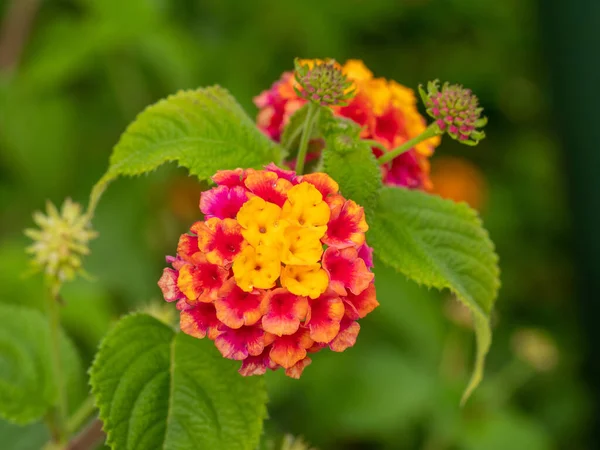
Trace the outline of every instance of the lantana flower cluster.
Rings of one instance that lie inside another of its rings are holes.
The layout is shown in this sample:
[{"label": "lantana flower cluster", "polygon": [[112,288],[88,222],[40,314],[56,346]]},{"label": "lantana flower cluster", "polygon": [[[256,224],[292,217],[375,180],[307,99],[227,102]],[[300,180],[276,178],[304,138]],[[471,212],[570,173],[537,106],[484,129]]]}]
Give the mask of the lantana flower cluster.
[{"label": "lantana flower cluster", "polygon": [[[345,106],[332,106],[333,114],[351,119],[362,127],[361,138],[375,140],[388,151],[421,134],[427,126],[425,119],[417,110],[417,101],[414,91],[392,80],[374,77],[372,73],[360,60],[348,60],[340,69],[354,85],[355,95]],[[275,141],[279,141],[283,130],[293,113],[305,104],[307,100],[297,92],[301,88],[295,80],[293,72],[286,72],[272,86],[253,100],[259,109],[257,120],[258,127]],[[431,189],[429,158],[440,141],[440,136],[435,136],[416,145],[410,150],[400,155],[382,167],[383,182],[387,184],[427,190]],[[384,153],[380,147],[373,147],[373,151],[378,158]],[[315,65],[323,62],[306,60],[302,64]]]},{"label": "lantana flower cluster", "polygon": [[365,242],[366,222],[363,208],[340,194],[338,184],[325,173],[314,173],[300,176],[271,164],[263,170],[243,169],[221,171],[212,177],[217,186],[201,194],[200,208],[205,220],[193,223],[190,234],[180,236],[176,257],[166,257],[171,266],[165,269],[158,283],[167,302],[176,302],[180,315],[180,330],[194,337],[211,339],[225,358],[243,361],[239,372],[244,376],[260,374],[283,367],[287,376],[298,378],[311,360],[307,355],[325,348],[340,352],[354,345],[360,329],[357,320],[364,317],[377,306],[371,249]]}]

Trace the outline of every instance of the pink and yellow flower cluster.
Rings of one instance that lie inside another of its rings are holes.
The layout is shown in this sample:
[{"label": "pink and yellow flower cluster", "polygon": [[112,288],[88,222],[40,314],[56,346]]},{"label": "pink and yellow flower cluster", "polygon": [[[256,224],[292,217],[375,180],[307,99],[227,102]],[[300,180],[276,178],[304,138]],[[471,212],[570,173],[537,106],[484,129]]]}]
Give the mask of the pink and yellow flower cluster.
[{"label": "pink and yellow flower cluster", "polygon": [[[340,69],[354,84],[356,95],[344,106],[336,106],[332,107],[335,114],[352,120],[362,127],[361,138],[376,140],[388,150],[392,149],[421,134],[426,128],[426,121],[419,113],[416,107],[417,100],[413,91],[393,81],[374,77],[372,72],[359,60],[348,60]],[[257,121],[259,128],[274,140],[279,141],[283,130],[293,113],[307,102],[293,88],[301,89],[295,81],[293,72],[285,72],[279,80],[274,83],[270,89],[261,93],[254,101],[259,110]],[[431,186],[429,175],[429,158],[440,141],[440,137],[434,137],[420,143],[382,167],[382,176],[386,184],[429,190]],[[383,153],[380,148],[372,147],[377,157]],[[307,61],[310,65],[316,62]]]},{"label": "pink and yellow flower cluster", "polygon": [[264,170],[242,169],[220,171],[213,177],[216,187],[201,194],[200,207],[205,219],[192,225],[190,233],[181,236],[175,257],[168,257],[171,268],[165,268],[159,283],[166,301],[178,303],[181,331],[198,338],[209,337],[225,358],[243,361],[239,372],[246,377],[283,367],[288,376],[297,378],[311,361],[307,354],[328,347],[338,353],[354,345],[360,328],[358,321],[378,306],[373,279],[371,250],[365,242],[366,222],[363,208],[342,196],[336,182],[323,172],[300,176],[270,164]]}]

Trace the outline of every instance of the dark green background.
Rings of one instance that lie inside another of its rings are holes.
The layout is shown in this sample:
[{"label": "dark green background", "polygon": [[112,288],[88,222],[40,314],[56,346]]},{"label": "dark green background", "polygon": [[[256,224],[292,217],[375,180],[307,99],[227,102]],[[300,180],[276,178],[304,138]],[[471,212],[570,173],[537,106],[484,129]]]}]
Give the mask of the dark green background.
[{"label": "dark green background", "polygon": [[[484,174],[489,192],[482,216],[500,253],[503,284],[494,321],[494,338],[485,381],[464,410],[457,405],[471,365],[473,339],[471,331],[447,319],[447,295],[421,289],[377,264],[380,308],[363,321],[358,345],[342,354],[320,353],[299,382],[275,373],[268,377],[271,394],[269,432],[301,434],[320,449],[592,449],[594,365],[583,363],[593,345],[598,273],[597,244],[598,229],[597,150],[588,129],[596,130],[598,76],[589,65],[599,47],[592,27],[598,12],[592,1],[535,3],[531,0],[332,0],[328,1],[118,0],[0,0],[4,31],[10,22],[13,37],[0,43],[0,301],[37,307],[42,306],[40,277],[22,278],[27,269],[23,228],[32,226],[31,211],[43,208],[46,198],[59,203],[67,196],[86,204],[90,188],[106,169],[110,152],[124,128],[145,106],[177,90],[219,83],[230,90],[253,117],[257,113],[250,100],[292,66],[293,57],[361,58],[375,73],[411,87],[434,78],[462,83],[477,92],[489,118],[488,138],[474,149],[445,141],[436,155],[454,155],[474,162]],[[88,365],[101,336],[118,316],[128,310],[162,306],[156,282],[164,264],[163,256],[174,252],[178,236],[195,219],[200,186],[172,166],[140,179],[118,181],[109,189],[98,209],[95,225],[100,234],[85,265],[96,281],[81,280],[65,287],[64,321]],[[539,327],[551,335],[560,353],[556,369],[540,374],[515,357],[511,341],[516,330]],[[12,445],[26,432],[1,424],[0,432],[13,448],[38,448],[31,442]],[[28,22],[20,17],[33,19],[22,49],[14,39]],[[35,13],[12,17],[8,11],[16,4]]]}]

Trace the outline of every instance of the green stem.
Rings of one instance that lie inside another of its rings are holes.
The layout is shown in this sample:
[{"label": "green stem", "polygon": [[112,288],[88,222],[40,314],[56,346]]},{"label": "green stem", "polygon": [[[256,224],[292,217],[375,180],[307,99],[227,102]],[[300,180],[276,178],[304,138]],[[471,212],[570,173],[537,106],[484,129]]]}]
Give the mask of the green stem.
[{"label": "green stem", "polygon": [[67,423],[67,429],[70,435],[76,433],[79,429],[87,420],[92,414],[95,410],[95,400],[93,396],[89,396],[80,406],[75,412],[69,419]]},{"label": "green stem", "polygon": [[290,138],[286,147],[286,151],[289,152],[291,152],[293,144],[299,136],[302,131],[303,127],[298,127]]},{"label": "green stem", "polygon": [[417,136],[405,142],[401,145],[384,154],[378,159],[378,163],[382,165],[392,160],[398,156],[406,152],[418,144],[425,140],[435,136],[442,133],[438,125],[434,122],[427,127],[424,132]]},{"label": "green stem", "polygon": [[314,124],[319,112],[319,105],[310,101],[308,105],[306,117],[303,128],[303,132],[299,147],[296,166],[296,173],[300,176],[304,170],[305,161],[308,149],[308,145],[312,132]]},{"label": "green stem", "polygon": [[58,397],[54,424],[55,428],[54,433],[56,437],[57,444],[61,446],[67,442],[67,428],[68,402],[64,379],[60,348],[60,327],[59,294],[60,285],[54,282],[50,287],[50,295],[48,297],[48,311],[50,331],[50,355],[53,373],[58,393]]},{"label": "green stem", "polygon": [[363,142],[367,144],[371,147],[376,147],[383,151],[385,153],[389,152],[388,151],[388,148],[383,144],[378,141],[374,140],[363,140]]}]

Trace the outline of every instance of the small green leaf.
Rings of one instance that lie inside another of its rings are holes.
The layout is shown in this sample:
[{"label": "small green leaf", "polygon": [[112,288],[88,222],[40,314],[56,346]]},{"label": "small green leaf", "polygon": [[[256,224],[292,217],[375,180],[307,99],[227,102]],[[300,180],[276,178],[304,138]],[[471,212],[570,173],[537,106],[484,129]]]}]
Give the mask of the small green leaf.
[{"label": "small green leaf", "polygon": [[[369,145],[359,139],[352,126],[348,124],[348,132],[335,132],[327,136],[326,147],[323,152],[323,170],[339,183],[341,192],[345,197],[353,200],[365,209],[366,215],[370,217],[378,193],[382,186],[380,169]],[[339,122],[341,126],[347,122]]]},{"label": "small green leaf", "polygon": [[460,204],[418,191],[396,188],[383,188],[381,192],[375,215],[370,223],[371,227],[368,238],[378,258],[415,281],[428,286],[452,291],[472,312],[477,343],[477,352],[473,374],[463,396],[463,404],[482,379],[485,358],[491,343],[490,315],[499,289],[499,271],[493,245],[476,212],[463,203]]},{"label": "small green leaf", "polygon": [[281,148],[261,133],[232,96],[223,88],[216,86],[190,91],[181,91],[149,107],[141,113],[127,129],[113,150],[108,171],[95,187],[91,203],[96,203],[100,195],[109,182],[121,176],[134,176],[152,171],[166,162],[176,161],[193,175],[203,180],[209,179],[217,170],[232,169],[239,167],[258,167],[271,162],[280,163],[282,156]]},{"label": "small green leaf", "polygon": [[[0,417],[16,424],[28,424],[42,417],[55,402],[57,395],[50,358],[50,332],[48,320],[38,311],[26,308],[6,305],[0,305]],[[80,386],[78,380],[81,374],[79,358],[75,349],[64,333],[61,337],[61,353],[63,370],[67,377],[67,382],[76,392]]]},{"label": "small green leaf", "polygon": [[173,449],[254,450],[258,444],[266,411],[266,391],[262,377],[244,378],[236,372],[238,363],[224,359],[209,341],[198,340],[181,333],[177,334],[169,327],[147,315],[137,314],[125,317],[104,339],[90,372],[92,388],[108,438],[107,443],[114,449]]}]

